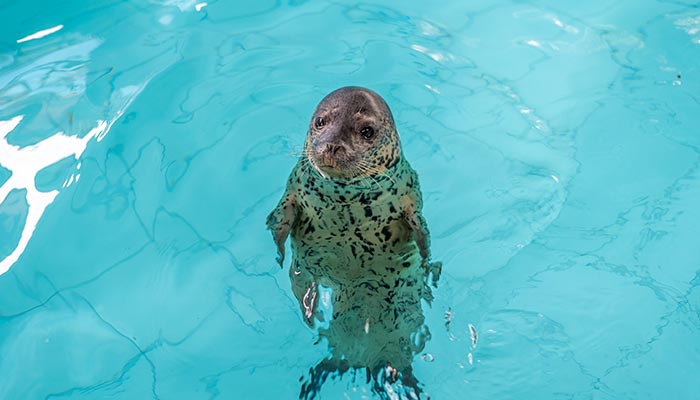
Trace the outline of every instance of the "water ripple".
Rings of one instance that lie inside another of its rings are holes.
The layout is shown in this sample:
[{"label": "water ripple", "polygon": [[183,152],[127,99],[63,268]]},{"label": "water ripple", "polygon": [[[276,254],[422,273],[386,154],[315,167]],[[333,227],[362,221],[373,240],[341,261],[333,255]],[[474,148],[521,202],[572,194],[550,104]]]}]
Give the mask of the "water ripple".
[{"label": "water ripple", "polygon": [[[445,261],[444,278],[426,318],[433,337],[413,369],[433,398],[488,397],[521,398],[691,398],[700,332],[698,252],[700,145],[698,127],[697,9],[678,1],[647,4],[588,2],[562,7],[552,2],[516,2],[374,3],[270,1],[231,4],[218,1],[154,0],[143,2],[63,2],[30,9],[30,3],[12,2],[0,7],[7,18],[0,47],[0,264],[7,271],[0,278],[0,397],[289,398],[297,396],[299,375],[326,355],[315,332],[305,329],[286,276],[274,263],[274,247],[263,224],[301,147],[313,107],[329,90],[348,84],[369,86],[381,93],[393,109],[406,155],[420,174],[435,256]],[[323,398],[367,398],[371,391],[358,379],[332,381],[324,389]]]}]

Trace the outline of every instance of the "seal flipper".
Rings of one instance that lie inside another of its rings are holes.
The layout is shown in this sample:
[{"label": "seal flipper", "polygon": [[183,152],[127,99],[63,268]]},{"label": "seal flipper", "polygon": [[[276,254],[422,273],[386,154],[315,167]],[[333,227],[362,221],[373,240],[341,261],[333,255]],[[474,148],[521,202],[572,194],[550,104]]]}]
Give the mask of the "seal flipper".
[{"label": "seal flipper", "polygon": [[295,199],[293,195],[286,193],[276,207],[268,216],[266,222],[267,229],[271,230],[277,249],[278,255],[276,260],[282,268],[285,255],[285,243],[291,229],[295,221],[297,212],[297,207]]},{"label": "seal flipper", "polygon": [[323,321],[323,318],[318,311],[318,304],[319,298],[318,285],[314,277],[306,271],[301,269],[297,261],[293,259],[289,274],[292,286],[292,290],[300,306],[304,321],[310,328],[314,328],[314,318]]},{"label": "seal flipper", "polygon": [[430,234],[428,228],[427,223],[420,210],[422,206],[422,200],[418,191],[413,193],[402,198],[403,206],[403,213],[404,219],[410,228],[415,234],[415,240],[419,250],[422,260],[422,264],[426,277],[432,273],[431,284],[437,288],[437,283],[441,274],[442,266],[442,262],[433,262],[429,261],[430,257]]},{"label": "seal flipper", "polygon": [[426,221],[420,212],[416,209],[414,201],[408,199],[408,204],[404,206],[404,219],[411,229],[415,234],[416,243],[418,246],[420,254],[423,260],[428,260],[430,257],[430,239]]}]

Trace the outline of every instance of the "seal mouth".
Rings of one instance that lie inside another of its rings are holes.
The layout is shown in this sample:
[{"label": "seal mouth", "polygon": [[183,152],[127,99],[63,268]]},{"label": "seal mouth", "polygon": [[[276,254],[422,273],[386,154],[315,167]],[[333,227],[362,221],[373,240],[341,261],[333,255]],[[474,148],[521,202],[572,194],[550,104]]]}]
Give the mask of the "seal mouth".
[{"label": "seal mouth", "polygon": [[352,169],[338,163],[321,162],[314,165],[325,174],[337,178],[350,178],[355,176],[351,173]]},{"label": "seal mouth", "polygon": [[309,155],[308,158],[311,164],[324,178],[333,179],[351,179],[360,176],[352,160],[339,160],[329,157]]}]

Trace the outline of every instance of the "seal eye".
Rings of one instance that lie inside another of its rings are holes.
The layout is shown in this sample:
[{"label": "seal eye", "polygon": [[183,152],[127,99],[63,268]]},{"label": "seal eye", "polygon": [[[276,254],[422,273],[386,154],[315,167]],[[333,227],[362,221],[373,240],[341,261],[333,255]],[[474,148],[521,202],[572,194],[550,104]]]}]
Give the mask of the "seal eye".
[{"label": "seal eye", "polygon": [[375,133],[373,128],[369,126],[366,126],[361,129],[360,133],[364,139],[370,139],[374,136],[374,132]]},{"label": "seal eye", "polygon": [[326,124],[326,122],[324,118],[322,117],[317,117],[314,123],[316,128],[319,129],[325,126]]}]

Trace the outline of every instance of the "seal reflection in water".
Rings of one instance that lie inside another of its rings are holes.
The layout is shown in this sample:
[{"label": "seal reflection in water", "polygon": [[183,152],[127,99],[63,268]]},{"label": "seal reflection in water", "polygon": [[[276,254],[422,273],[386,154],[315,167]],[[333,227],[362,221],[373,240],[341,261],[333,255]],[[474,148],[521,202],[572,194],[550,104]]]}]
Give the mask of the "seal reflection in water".
[{"label": "seal reflection in water", "polygon": [[430,334],[425,324],[420,300],[432,301],[430,283],[436,286],[442,264],[429,262],[430,253],[428,228],[421,213],[422,201],[416,173],[403,156],[399,138],[391,112],[382,98],[373,91],[357,87],[345,87],[331,93],[323,99],[314,112],[306,139],[304,152],[289,177],[284,195],[266,221],[277,245],[280,266],[284,259],[284,242],[291,233],[292,262],[290,273],[292,288],[307,324],[313,327],[315,319],[323,319],[318,310],[319,286],[331,289],[333,314],[326,328],[320,329],[320,336],[327,338],[332,354],[316,366],[302,387],[301,398],[313,398],[329,375],[361,370],[363,375],[381,397],[388,397],[390,392],[401,393],[409,398],[419,398],[421,391],[411,369],[412,356],[422,350]]}]

